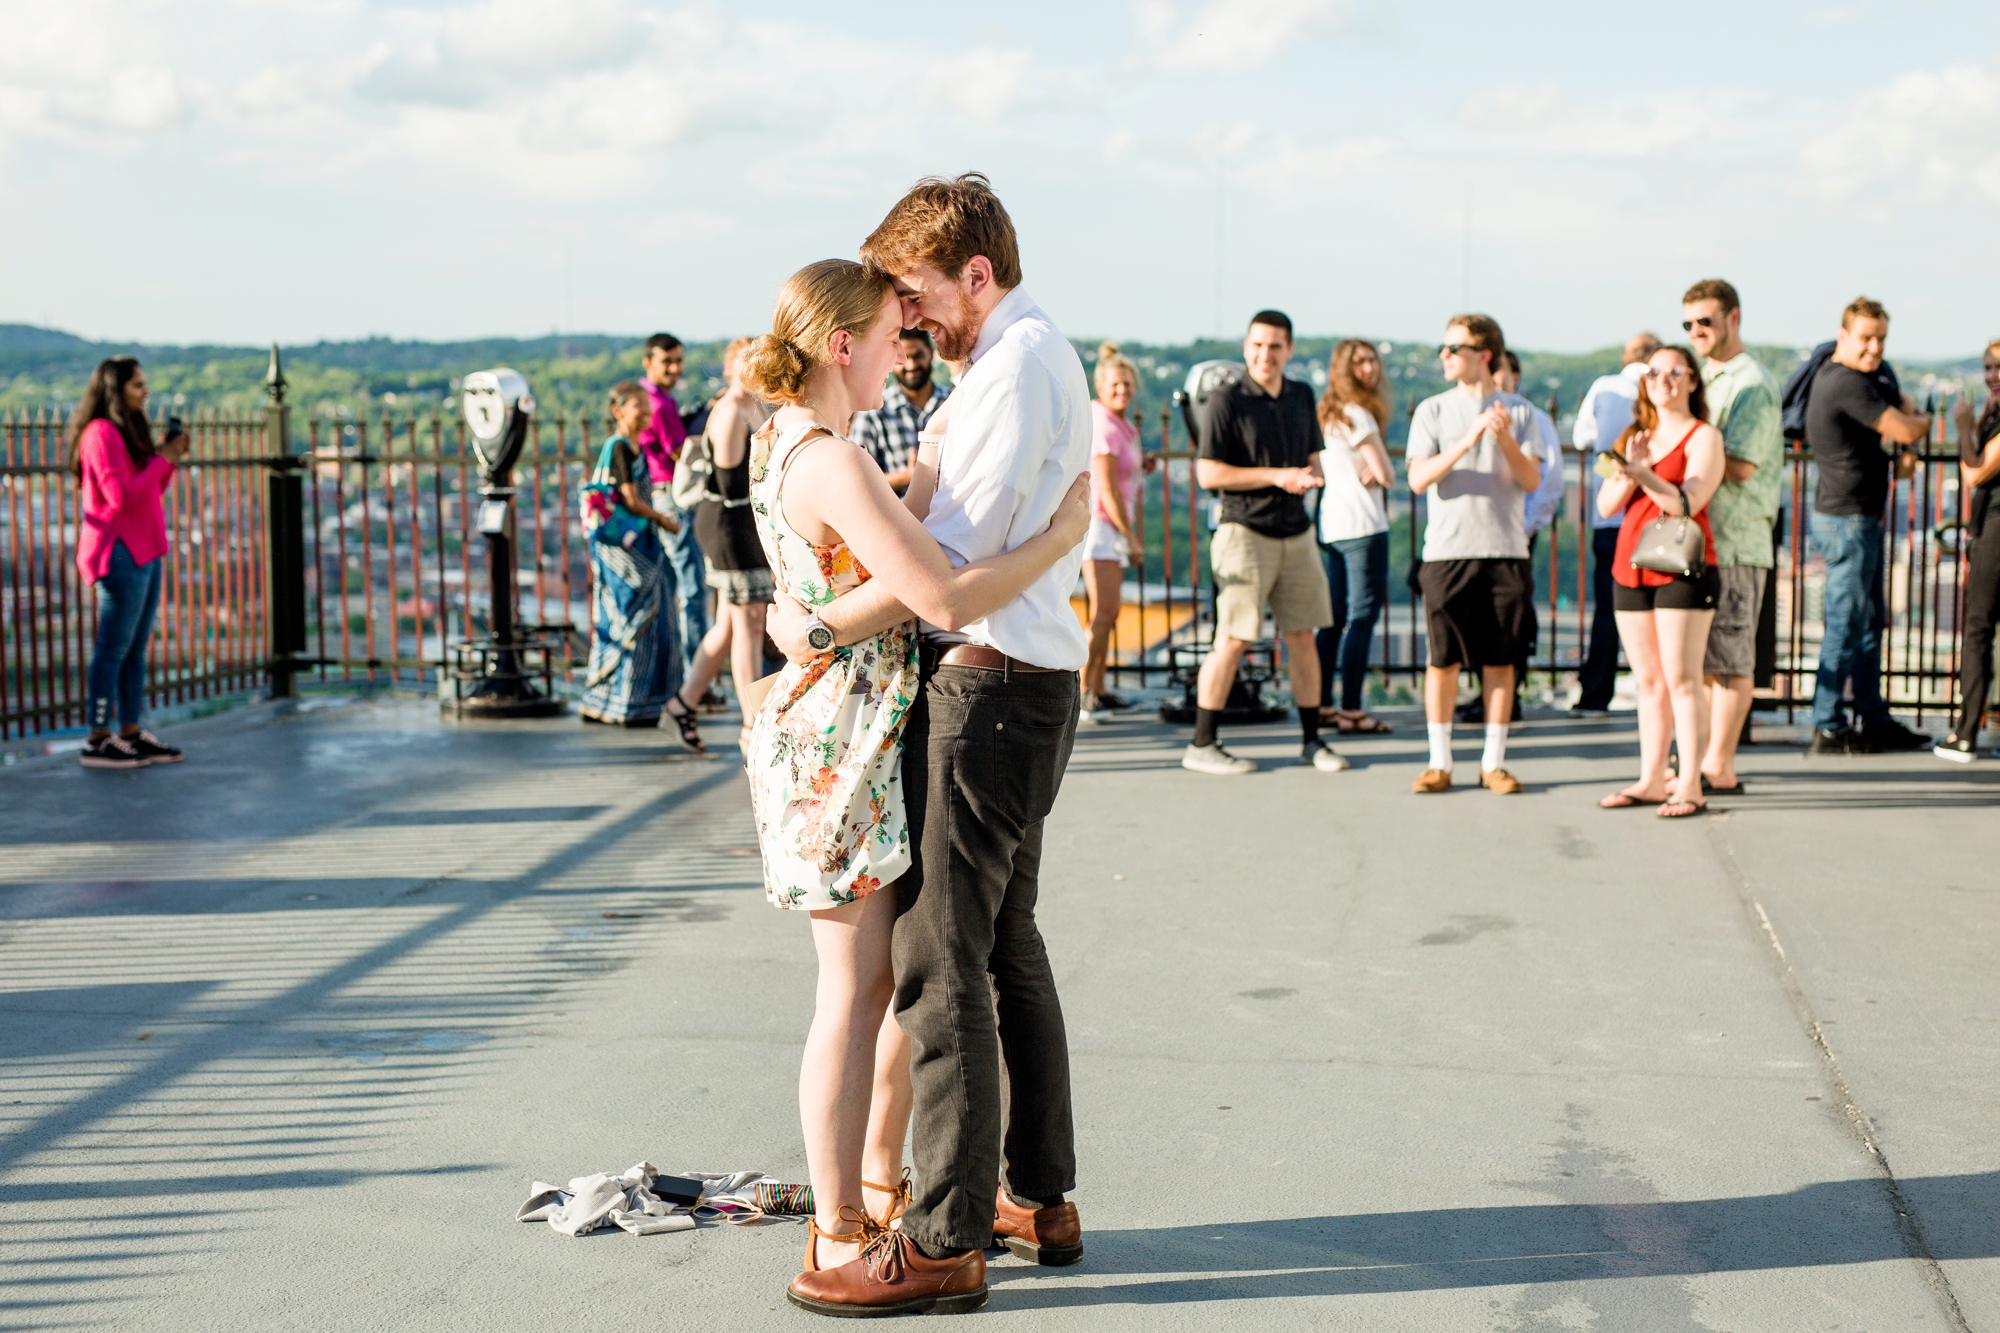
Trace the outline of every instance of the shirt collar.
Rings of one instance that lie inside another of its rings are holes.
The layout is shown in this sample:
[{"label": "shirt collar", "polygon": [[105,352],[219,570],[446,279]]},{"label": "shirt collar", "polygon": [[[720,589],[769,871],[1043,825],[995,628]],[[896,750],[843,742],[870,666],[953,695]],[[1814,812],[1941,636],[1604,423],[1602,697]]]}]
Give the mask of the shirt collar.
[{"label": "shirt collar", "polygon": [[974,364],[995,346],[1008,329],[1035,308],[1035,301],[1019,286],[1009,291],[995,307],[982,326],[970,359]]},{"label": "shirt collar", "polygon": [[1645,374],[1647,367],[1646,362],[1636,362],[1628,364],[1621,368],[1619,374],[1629,381],[1636,382]]}]

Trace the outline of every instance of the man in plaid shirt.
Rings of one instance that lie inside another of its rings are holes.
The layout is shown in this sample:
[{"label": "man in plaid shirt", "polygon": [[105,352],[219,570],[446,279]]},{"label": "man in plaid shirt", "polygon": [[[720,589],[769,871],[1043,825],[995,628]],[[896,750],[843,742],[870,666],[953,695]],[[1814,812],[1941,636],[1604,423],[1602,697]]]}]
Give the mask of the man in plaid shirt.
[{"label": "man in plaid shirt", "polygon": [[899,495],[909,486],[920,431],[947,398],[951,389],[932,383],[933,347],[931,335],[923,329],[904,329],[901,334],[902,360],[893,373],[893,383],[885,388],[882,408],[856,413],[850,427],[850,437],[874,457]]}]

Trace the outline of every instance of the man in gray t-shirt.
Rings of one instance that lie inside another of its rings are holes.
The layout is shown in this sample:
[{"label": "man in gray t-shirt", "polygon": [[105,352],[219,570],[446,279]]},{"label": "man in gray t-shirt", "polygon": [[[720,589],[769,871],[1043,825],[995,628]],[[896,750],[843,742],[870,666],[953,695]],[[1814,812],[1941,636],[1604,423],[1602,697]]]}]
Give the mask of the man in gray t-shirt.
[{"label": "man in gray t-shirt", "polygon": [[1524,502],[1541,480],[1541,462],[1520,443],[1535,438],[1534,409],[1523,397],[1500,391],[1492,373],[1504,356],[1504,338],[1498,323],[1480,314],[1452,319],[1439,354],[1442,371],[1452,388],[1419,404],[1411,421],[1406,457],[1411,493],[1428,496],[1421,587],[1426,606],[1428,649],[1425,700],[1431,762],[1412,787],[1419,794],[1442,792],[1451,786],[1451,727],[1461,667],[1478,669],[1485,706],[1485,742],[1480,784],[1500,794],[1519,793],[1522,784],[1504,769],[1507,726],[1511,717],[1515,668],[1536,633]]}]

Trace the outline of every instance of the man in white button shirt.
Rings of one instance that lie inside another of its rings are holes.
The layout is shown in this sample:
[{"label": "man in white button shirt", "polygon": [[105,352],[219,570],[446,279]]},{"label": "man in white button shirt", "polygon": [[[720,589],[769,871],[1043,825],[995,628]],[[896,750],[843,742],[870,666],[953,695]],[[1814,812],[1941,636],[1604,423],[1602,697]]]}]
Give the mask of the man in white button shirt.
[{"label": "man in white button shirt", "polygon": [[[1606,715],[1613,698],[1619,651],[1614,613],[1612,572],[1622,514],[1597,516],[1596,491],[1600,481],[1593,467],[1585,467],[1587,513],[1596,515],[1593,534],[1593,619],[1587,655],[1579,673],[1579,696],[1571,714],[1588,717]],[[1660,340],[1651,333],[1635,334],[1623,349],[1623,367],[1619,373],[1599,377],[1590,387],[1579,406],[1571,440],[1578,453],[1609,451],[1633,418],[1640,383],[1651,355],[1660,349]]]},{"label": "man in white button shirt", "polygon": [[[1084,558],[1081,545],[1013,602],[956,634],[923,625],[922,686],[905,725],[903,787],[916,855],[912,870],[897,883],[896,1014],[912,1045],[914,1192],[899,1229],[928,1260],[962,1258],[997,1241],[1042,1264],[1074,1264],[1083,1254],[1074,1206],[1075,1166],[1066,1035],[1050,964],[1034,918],[1045,818],[1052,808],[1073,742],[1088,639],[1069,602]],[[1023,289],[1014,227],[984,176],[919,181],[861,247],[863,261],[888,273],[904,303],[903,326],[931,331],[942,360],[972,363],[953,393],[926,526],[956,565],[1004,552],[1046,529],[1069,485],[1087,469],[1092,441],[1089,386],[1076,351]],[[816,611],[839,643],[856,641],[910,616],[872,581]],[[774,640],[794,658],[807,656],[802,617],[782,602],[772,625]],[[921,1262],[899,1284],[928,1281]]]}]

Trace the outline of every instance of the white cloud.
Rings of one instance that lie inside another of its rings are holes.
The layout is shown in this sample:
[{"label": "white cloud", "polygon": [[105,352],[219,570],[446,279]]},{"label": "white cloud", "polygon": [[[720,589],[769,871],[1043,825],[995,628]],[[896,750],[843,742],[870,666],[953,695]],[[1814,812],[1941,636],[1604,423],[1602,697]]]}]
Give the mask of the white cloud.
[{"label": "white cloud", "polygon": [[1346,6],[1334,0],[1211,0],[1186,21],[1180,19],[1177,7],[1168,0],[1140,0],[1134,13],[1141,30],[1154,49],[1154,59],[1162,68],[1181,72],[1210,70],[1239,71],[1259,66],[1301,35],[1333,27],[1348,14]]},{"label": "white cloud", "polygon": [[955,58],[933,62],[919,81],[919,97],[929,106],[949,105],[981,123],[995,123],[1013,104],[1021,91],[1029,66],[1028,52],[980,49]]},{"label": "white cloud", "polygon": [[1245,168],[1239,175],[1252,184],[1272,194],[1289,194],[1305,190],[1338,188],[1352,183],[1356,178],[1377,173],[1398,147],[1394,140],[1377,137],[1305,146],[1288,140],[1281,144],[1274,156]]},{"label": "white cloud", "polygon": [[109,140],[112,147],[130,148],[136,137],[185,123],[193,113],[200,89],[157,58],[157,43],[145,24],[121,15],[102,0],[71,0],[58,4],[0,1],[0,134],[47,138],[72,144]]},{"label": "white cloud", "polygon": [[1961,64],[1936,72],[1911,72],[1852,101],[1836,128],[1808,142],[1801,154],[1810,182],[1818,191],[1832,197],[1848,197],[1879,189],[1883,195],[1914,193],[1921,201],[1933,203],[1978,197],[2000,202],[2000,75],[1987,68]]},{"label": "white cloud", "polygon": [[1102,150],[1105,161],[1115,161],[1122,157],[1132,147],[1136,140],[1136,134],[1128,129],[1119,129],[1109,134],[1104,141]]},{"label": "white cloud", "polygon": [[1626,158],[1657,156],[1708,138],[1716,129],[1711,113],[1695,103],[1663,99],[1634,100],[1611,106],[1575,108],[1554,85],[1511,86],[1481,91],[1468,97],[1459,107],[1459,123],[1472,132],[1497,140],[1516,151],[1540,155]]}]

